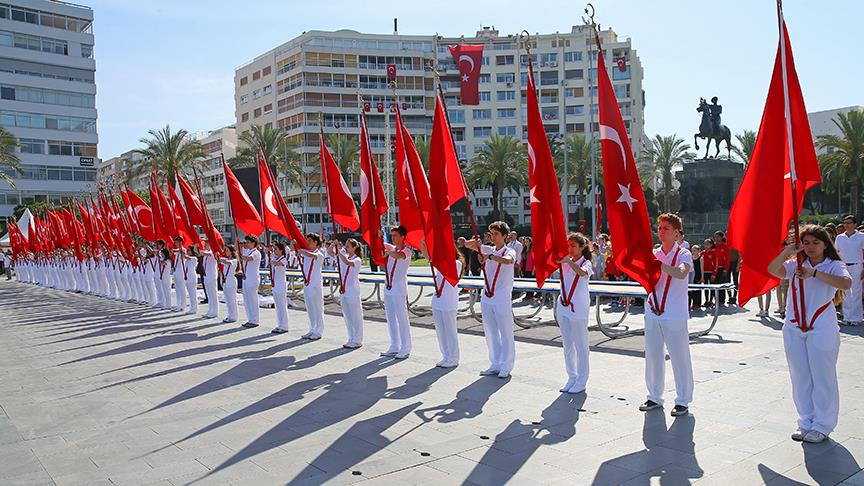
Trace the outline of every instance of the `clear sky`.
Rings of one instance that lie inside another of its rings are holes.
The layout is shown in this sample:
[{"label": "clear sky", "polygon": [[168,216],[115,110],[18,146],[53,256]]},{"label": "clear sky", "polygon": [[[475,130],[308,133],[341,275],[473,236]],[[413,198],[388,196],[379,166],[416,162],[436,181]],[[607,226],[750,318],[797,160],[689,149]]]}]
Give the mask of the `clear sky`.
[{"label": "clear sky", "polygon": [[[243,2],[220,0],[80,0],[94,8],[95,21],[100,157],[108,158],[139,146],[138,139],[166,123],[191,131],[208,130],[234,123],[233,72],[236,67],[307,30],[335,30],[346,28],[369,33],[392,33],[392,18],[398,17],[400,34],[471,35],[483,25],[493,25],[504,35],[521,31],[547,33],[569,31],[572,25],[581,23],[583,3],[568,1],[463,1],[405,2],[328,0],[247,0]],[[632,40],[645,69],[647,135],[677,133],[690,142],[700,120],[695,109],[700,97],[718,96],[724,108],[723,121],[734,132],[758,128],[778,40],[774,0],[594,0],[597,22]],[[783,6],[808,112],[864,103],[864,64],[862,60],[864,1],[828,0],[822,2],[787,0]]]}]

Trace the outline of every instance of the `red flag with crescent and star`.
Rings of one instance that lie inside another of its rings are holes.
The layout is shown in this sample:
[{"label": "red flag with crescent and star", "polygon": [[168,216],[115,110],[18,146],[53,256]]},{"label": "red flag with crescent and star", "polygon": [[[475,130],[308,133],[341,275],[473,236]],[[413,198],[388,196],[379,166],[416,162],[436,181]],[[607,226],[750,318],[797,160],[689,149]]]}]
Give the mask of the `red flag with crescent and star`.
[{"label": "red flag with crescent and star", "polygon": [[299,228],[292,214],[285,203],[274,177],[264,157],[259,152],[258,161],[259,168],[261,204],[265,227],[295,241],[297,248],[308,249],[308,245],[305,237]]},{"label": "red flag with crescent and star", "polygon": [[527,90],[528,167],[529,177],[533,257],[535,266],[535,276],[538,287],[542,287],[546,279],[559,268],[558,261],[568,255],[568,246],[559,186],[545,129],[540,113],[533,76],[533,65],[529,59],[529,68]]},{"label": "red flag with crescent and star", "polygon": [[205,210],[199,198],[192,189],[188,182],[182,176],[178,174],[177,181],[188,215],[189,222],[194,225],[204,228],[208,227],[207,218],[204,214]]},{"label": "red flag with crescent and star", "polygon": [[405,243],[414,248],[421,248],[425,235],[425,226],[429,219],[428,211],[430,206],[429,186],[413,139],[402,121],[400,111],[396,111],[396,173],[397,193],[400,224],[406,228],[407,232]]},{"label": "red flag with crescent and star", "polygon": [[456,286],[460,278],[456,265],[456,249],[453,243],[455,239],[450,209],[453,203],[465,197],[464,186],[460,169],[454,148],[452,137],[440,97],[436,98],[436,106],[430,143],[429,162],[429,182],[430,196],[429,219],[427,223],[426,242],[430,260],[434,268],[452,285]]},{"label": "red flag with crescent and star", "polygon": [[352,231],[356,231],[361,226],[355,203],[350,191],[338,167],[324,142],[323,135],[319,135],[319,152],[322,173],[326,187],[327,203],[327,211],[336,223],[347,228]]},{"label": "red flag with crescent and star", "polygon": [[[599,131],[601,144],[607,219],[614,250],[616,265],[627,275],[639,283],[650,293],[661,276],[660,263],[653,254],[653,237],[645,199],[628,135],[602,54],[597,56],[598,69]],[[602,51],[597,38],[598,50]]]},{"label": "red flag with crescent and star", "polygon": [[142,238],[149,241],[155,241],[156,235],[153,221],[153,215],[151,207],[139,196],[131,190],[127,190],[130,209],[138,226]]},{"label": "red flag with crescent and star", "polygon": [[461,86],[461,105],[479,105],[479,79],[482,62],[483,45],[457,45],[448,47],[459,71]]},{"label": "red flag with crescent and star", "polygon": [[227,187],[232,218],[236,227],[248,235],[259,236],[264,230],[264,225],[260,215],[252,203],[248,195],[231,170],[225,162],[223,157],[222,163]]},{"label": "red flag with crescent and star", "polygon": [[381,232],[381,217],[388,211],[388,206],[379,175],[372,153],[366,123],[365,113],[361,113],[361,143],[360,174],[361,202],[361,233],[362,237],[370,247],[370,258],[378,265],[383,266],[387,263],[384,254],[384,244]]}]

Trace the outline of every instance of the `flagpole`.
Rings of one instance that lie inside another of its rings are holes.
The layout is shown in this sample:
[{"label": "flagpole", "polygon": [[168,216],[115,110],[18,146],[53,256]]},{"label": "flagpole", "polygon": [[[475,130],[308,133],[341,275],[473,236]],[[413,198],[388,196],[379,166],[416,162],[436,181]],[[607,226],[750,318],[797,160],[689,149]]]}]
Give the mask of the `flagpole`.
[{"label": "flagpole", "polygon": [[[242,279],[245,280],[245,272],[244,265],[240,265],[239,263],[242,257],[236,221],[233,218],[233,207],[231,202],[230,191],[225,191],[228,202],[227,208],[230,210],[232,223],[232,234],[234,241],[235,250],[237,254],[238,264],[242,275]],[[225,180],[225,185],[227,189],[227,175],[225,172],[226,165],[223,152],[220,152],[220,158],[223,165],[223,177]]]},{"label": "flagpole", "polygon": [[[472,206],[471,199],[472,193],[468,187],[461,169],[461,163],[459,174],[466,195],[465,199],[466,201],[469,218],[475,240],[479,237]],[[437,84],[438,95],[440,96],[449,133],[452,141],[452,127],[450,123],[449,114],[440,78],[440,74],[430,61],[429,67],[433,71]],[[459,158],[453,145],[454,156],[458,164]]]},{"label": "flagpole", "polygon": [[[589,69],[588,74],[589,108],[589,143],[591,174],[591,189],[594,196],[594,206],[592,213],[592,228],[594,228],[594,238],[598,238],[600,220],[598,222],[598,199],[596,183],[596,174],[594,141],[594,134],[593,127],[594,123],[593,102],[593,92],[591,88],[591,83],[590,74],[593,69],[593,58],[591,54],[591,42],[589,37],[587,50],[588,54]],[[588,2],[584,11],[588,18],[583,17],[583,23],[591,26],[592,32],[597,39],[597,31],[597,25],[594,21],[594,8],[592,4]],[[598,45],[600,40],[597,40]],[[600,51],[598,49],[598,56]]]},{"label": "flagpole", "polygon": [[[319,134],[320,138],[319,145],[319,157],[322,168],[322,174],[324,178],[325,194],[327,201],[326,207],[329,217],[330,215],[334,242],[337,241],[336,232],[336,223],[332,213],[332,206],[329,191],[329,176],[327,168],[327,164],[324,155],[324,149],[323,114],[319,111]],[[337,249],[336,259],[338,278],[338,283],[341,290],[343,287],[341,265],[341,259]],[[309,266],[314,265],[314,262]]]}]

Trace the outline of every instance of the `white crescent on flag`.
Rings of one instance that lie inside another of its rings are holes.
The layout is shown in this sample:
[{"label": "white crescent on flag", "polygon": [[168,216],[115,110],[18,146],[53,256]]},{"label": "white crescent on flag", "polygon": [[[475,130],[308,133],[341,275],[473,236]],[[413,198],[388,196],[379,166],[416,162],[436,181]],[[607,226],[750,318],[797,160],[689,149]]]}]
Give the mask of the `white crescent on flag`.
[{"label": "white crescent on flag", "polygon": [[264,197],[265,206],[270,213],[278,216],[278,212],[275,206],[275,201],[273,192],[271,187],[268,187],[265,192]]},{"label": "white crescent on flag", "polygon": [[613,128],[609,126],[605,125],[599,125],[600,139],[603,140],[609,140],[617,144],[621,151],[622,159],[625,169],[626,169],[627,158],[623,143],[617,131]]},{"label": "white crescent on flag", "polygon": [[469,71],[468,72],[472,74],[475,68],[475,62],[470,56],[463,54],[459,56],[459,62],[467,61],[470,65],[471,66]]},{"label": "white crescent on flag", "polygon": [[[535,165],[536,154],[529,140],[528,147],[529,175],[533,169]],[[536,186],[532,186],[529,193],[530,195],[530,203],[540,203],[541,201],[535,196]]]},{"label": "white crescent on flag", "polygon": [[361,170],[360,173],[360,186],[361,200],[361,204],[365,203],[369,194],[369,187],[370,185],[368,177],[365,171]]}]

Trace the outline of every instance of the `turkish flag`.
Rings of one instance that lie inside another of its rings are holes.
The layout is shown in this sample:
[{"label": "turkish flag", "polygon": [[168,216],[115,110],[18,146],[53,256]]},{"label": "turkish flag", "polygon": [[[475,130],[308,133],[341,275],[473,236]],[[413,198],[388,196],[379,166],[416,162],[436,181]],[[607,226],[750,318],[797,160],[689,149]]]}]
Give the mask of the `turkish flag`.
[{"label": "turkish flag", "polygon": [[306,240],[284,200],[266,161],[259,151],[258,163],[261,196],[265,227],[294,240],[298,248],[309,249]]},{"label": "turkish flag", "polygon": [[246,234],[258,236],[264,231],[264,224],[260,215],[252,203],[247,194],[231,170],[225,162],[223,157],[222,163],[225,176],[231,210],[232,218],[236,226]]},{"label": "turkish flag", "polygon": [[549,145],[539,108],[533,77],[533,64],[529,61],[529,72],[527,90],[528,167],[530,192],[533,260],[535,265],[535,276],[538,287],[542,287],[546,279],[559,268],[558,261],[568,254],[567,236],[561,200],[561,195]]},{"label": "turkish flag", "polygon": [[[742,259],[738,303],[742,306],[752,297],[764,294],[780,282],[767,272],[768,264],[781,252],[793,215],[793,203],[800,211],[806,191],[820,183],[821,179],[803,97],[795,67],[787,28],[779,13],[784,38],[778,44],[772,76],[754,151],[730,212],[727,237],[729,246],[738,250]],[[797,200],[792,199],[792,179],[795,179]],[[785,104],[785,97],[788,96],[788,119]],[[784,70],[786,79],[784,91]],[[785,67],[781,60],[785,57]]]},{"label": "turkish flag", "polygon": [[[140,234],[144,239],[152,242],[156,240],[156,233],[154,225],[153,211],[149,205],[133,191],[129,190],[127,193],[130,207],[138,226]],[[151,201],[154,200],[151,192]]]},{"label": "turkish flag", "polygon": [[98,240],[93,226],[93,222],[90,214],[84,206],[78,203],[78,208],[81,219],[84,226],[85,233],[85,237],[88,244],[92,246],[96,244]]},{"label": "turkish flag", "polygon": [[323,133],[319,137],[319,152],[323,177],[326,188],[328,212],[336,223],[347,228],[352,231],[356,231],[360,226],[360,222],[356,207],[351,192],[331,154],[324,143]]},{"label": "turkish flag", "polygon": [[168,187],[169,195],[173,213],[176,221],[176,226],[179,234],[184,237],[184,245],[201,245],[201,241],[199,236],[193,225],[189,221],[188,215],[173,187],[169,183]]},{"label": "turkish flag", "polygon": [[[607,216],[611,239],[614,243],[617,266],[627,275],[639,283],[650,293],[661,276],[660,263],[653,254],[653,237],[646,204],[629,139],[613,88],[606,69],[602,53],[598,58],[599,131],[601,143]],[[598,50],[602,49],[597,39]]]},{"label": "turkish flag", "polygon": [[626,57],[622,55],[622,56],[617,59],[616,62],[620,72],[626,72],[627,70],[627,61]]},{"label": "turkish flag", "polygon": [[461,82],[461,105],[479,105],[479,78],[482,62],[482,57],[483,45],[458,45],[449,47],[451,54],[458,68]]},{"label": "turkish flag", "polygon": [[379,113],[383,113],[384,111],[384,103],[380,102],[376,104],[376,108]]},{"label": "turkish flag", "polygon": [[396,77],[396,64],[388,64],[387,67],[387,77],[390,79],[395,79]]},{"label": "turkish flag", "polygon": [[363,105],[363,111],[366,112],[370,112],[371,110],[371,103],[369,102],[364,102]]},{"label": "turkish flag", "polygon": [[205,215],[205,210],[199,198],[185,179],[178,174],[177,180],[188,215],[189,222],[193,225],[197,225],[203,228],[208,226],[207,219]]},{"label": "turkish flag", "polygon": [[127,191],[126,189],[121,189],[120,192],[123,203],[123,208],[132,226],[132,230],[140,234],[140,229],[137,224],[136,221]]},{"label": "turkish flag", "polygon": [[360,177],[361,199],[361,233],[362,237],[370,247],[370,259],[382,267],[386,264],[383,241],[381,234],[381,216],[389,210],[386,198],[372,153],[366,123],[366,115],[361,112],[361,140]]},{"label": "turkish flag", "polygon": [[440,95],[436,99],[436,106],[430,142],[429,161],[429,179],[430,201],[426,235],[427,250],[432,266],[453,286],[457,285],[459,277],[456,265],[456,250],[450,208],[452,204],[465,196],[464,186],[449,127],[445,115]]},{"label": "turkish flag", "polygon": [[412,137],[402,122],[400,113],[397,109],[396,116],[396,171],[398,203],[400,223],[407,231],[406,244],[414,248],[421,248],[424,237],[424,229],[428,220],[428,211],[430,207],[430,198],[428,182],[422,168],[422,164]]}]

